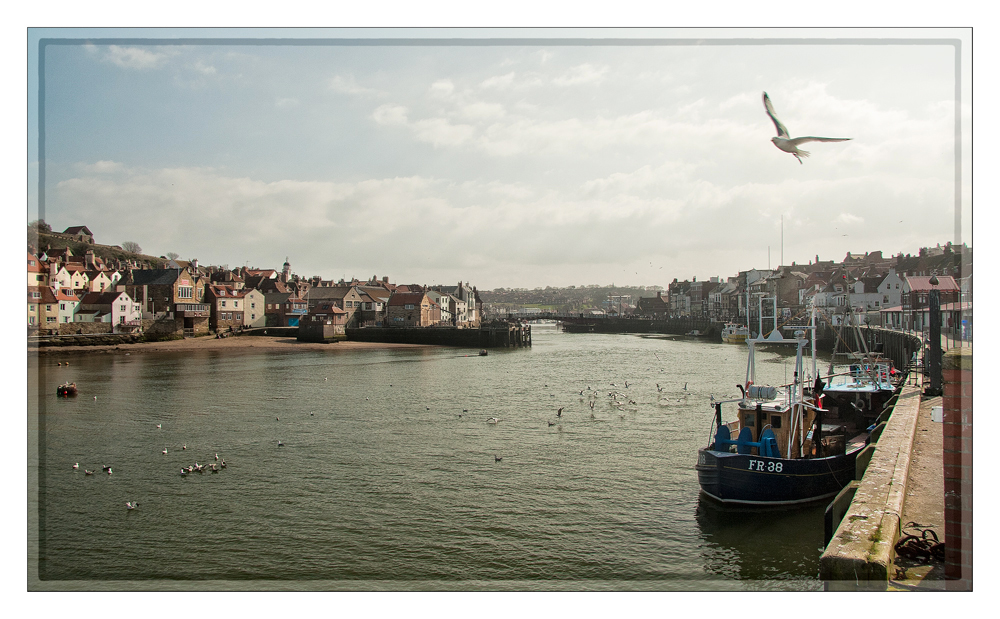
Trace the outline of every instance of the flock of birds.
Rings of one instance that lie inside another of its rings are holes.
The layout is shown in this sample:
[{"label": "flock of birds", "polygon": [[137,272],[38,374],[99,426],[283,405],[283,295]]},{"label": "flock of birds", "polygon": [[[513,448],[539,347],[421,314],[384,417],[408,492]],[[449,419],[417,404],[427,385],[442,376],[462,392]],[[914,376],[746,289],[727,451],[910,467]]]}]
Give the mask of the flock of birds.
[{"label": "flock of birds", "polygon": [[[627,392],[631,385],[626,379],[623,383],[625,391],[620,391],[617,383],[609,383],[613,389],[604,393],[609,400],[609,405],[617,411],[621,419],[625,419],[626,406],[636,406],[638,402]],[[181,476],[185,477],[193,473],[203,474],[205,472],[217,473],[227,467],[225,460],[215,453],[214,462],[204,465],[197,462],[180,469]],[[603,390],[588,386],[579,391],[581,404],[585,400],[591,411],[589,418],[593,420],[597,419],[595,408]],[[566,406],[559,406],[555,412],[556,421],[546,420],[549,427],[556,425],[562,418]],[[666,396],[666,387],[656,383],[658,401]],[[684,382],[683,395],[675,401],[683,402],[688,396],[688,383]],[[485,418],[487,423],[495,425],[502,421],[498,416]],[[137,509],[139,501],[126,501],[127,510]],[[109,475],[113,474],[112,466],[102,466],[102,470]],[[494,453],[494,463],[502,463],[503,457]],[[85,476],[92,476],[95,472],[84,468]],[[81,467],[78,462],[71,465],[74,472]],[[165,446],[160,454],[169,455],[169,449]],[[459,418],[468,413],[468,409],[463,409],[463,414],[458,414]],[[162,429],[162,424],[158,423],[154,425],[157,430]],[[277,446],[284,447],[284,442],[278,439]],[[187,450],[187,443],[182,445],[181,450]],[[276,417],[276,421],[280,421],[280,417]]]},{"label": "flock of birds", "polygon": [[[579,401],[589,406],[591,412],[589,416],[590,420],[598,420],[596,413],[596,407],[602,393],[608,398],[608,405],[615,409],[621,420],[626,418],[626,406],[637,406],[637,401],[626,391],[631,387],[635,387],[626,380],[623,383],[625,391],[620,391],[617,383],[608,383],[615,389],[605,392],[589,385],[578,392],[581,397]],[[547,427],[556,426],[562,419],[565,406],[557,407],[555,414],[556,420],[547,419]],[[656,384],[658,402],[667,397],[674,398],[667,391],[667,387]],[[688,383],[685,382],[682,389],[682,395],[676,399],[677,403],[685,402],[689,395]],[[502,420],[497,417],[487,417],[486,422],[490,424],[497,424]],[[495,462],[500,463],[503,457],[494,453]],[[463,409],[463,413],[467,413],[469,409]],[[457,416],[462,419],[462,413]]]},{"label": "flock of birds", "polygon": [[[214,453],[214,462],[204,465],[198,463],[197,461],[192,465],[180,468],[180,473],[183,478],[192,473],[203,473],[207,471],[213,473],[217,473],[222,469],[228,468],[224,458],[220,458],[219,453]],[[127,501],[126,506],[127,510],[134,510],[138,505],[138,501]],[[102,471],[108,475],[113,475],[113,468],[109,465],[102,465]],[[95,472],[84,467],[84,476],[93,476]],[[77,472],[80,468],[79,462],[75,462],[70,469]],[[169,449],[166,446],[161,452],[162,455],[168,455]],[[182,451],[187,450],[187,445],[186,443],[181,446]],[[155,424],[156,429],[162,429],[162,424]],[[283,442],[278,440],[278,446],[283,446]]]}]

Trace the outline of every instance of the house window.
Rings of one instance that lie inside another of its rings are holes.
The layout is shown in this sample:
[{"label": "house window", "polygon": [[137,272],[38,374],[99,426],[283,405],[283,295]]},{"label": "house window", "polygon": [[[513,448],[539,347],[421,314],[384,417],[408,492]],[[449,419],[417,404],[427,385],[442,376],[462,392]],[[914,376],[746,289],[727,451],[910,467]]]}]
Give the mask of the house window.
[{"label": "house window", "polygon": [[409,310],[415,309],[414,308],[414,304],[405,304],[404,309]]},{"label": "house window", "polygon": [[187,286],[178,286],[178,298],[189,299],[193,298],[193,287]]},{"label": "house window", "polygon": [[256,315],[253,313],[251,313],[251,319],[252,321],[256,319]]},{"label": "house window", "polygon": [[255,309],[255,302],[252,302],[251,305],[251,309]]},{"label": "house window", "polygon": [[30,317],[29,318],[29,324],[34,325],[35,323],[35,318],[36,317],[32,316]]},{"label": "house window", "polygon": [[56,317],[47,317],[46,321],[49,323],[56,322]]},{"label": "house window", "polygon": [[40,292],[34,291],[31,294],[32,298],[40,298]]},{"label": "house window", "polygon": [[226,302],[227,301],[223,300],[221,302],[221,307],[226,307]]},{"label": "house window", "polygon": [[65,308],[65,303],[60,303],[60,309],[61,311],[65,311],[66,307]]}]

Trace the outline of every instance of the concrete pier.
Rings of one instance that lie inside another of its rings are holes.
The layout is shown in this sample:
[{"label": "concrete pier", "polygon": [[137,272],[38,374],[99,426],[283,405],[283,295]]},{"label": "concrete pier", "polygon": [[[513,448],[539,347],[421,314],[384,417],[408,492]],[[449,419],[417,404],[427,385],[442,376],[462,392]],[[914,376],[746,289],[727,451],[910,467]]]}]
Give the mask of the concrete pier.
[{"label": "concrete pier", "polygon": [[820,560],[820,576],[829,591],[886,590],[893,572],[894,545],[899,536],[912,450],[920,405],[921,389],[907,384],[903,389],[883,432],[851,504]]}]

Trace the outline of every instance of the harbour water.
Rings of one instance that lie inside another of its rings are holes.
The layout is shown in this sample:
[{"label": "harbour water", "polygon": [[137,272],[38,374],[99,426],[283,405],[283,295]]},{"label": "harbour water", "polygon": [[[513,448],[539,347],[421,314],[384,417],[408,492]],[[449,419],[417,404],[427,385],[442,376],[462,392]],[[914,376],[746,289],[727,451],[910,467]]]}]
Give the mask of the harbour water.
[{"label": "harbour water", "polygon": [[[530,349],[495,350],[481,358],[474,349],[434,348],[280,353],[226,352],[75,355],[71,366],[57,366],[57,355],[42,356],[29,376],[29,416],[38,408],[37,565],[41,588],[126,588],[179,589],[199,587],[428,590],[820,590],[818,559],[822,551],[823,505],[787,510],[725,510],[700,497],[694,464],[713,427],[709,396],[734,396],[745,372],[745,347],[663,336],[572,334],[538,324]],[[766,352],[758,357],[758,370],[774,384],[790,381],[791,359]],[[182,466],[216,463],[215,454],[228,465],[217,473],[180,475]],[[77,398],[57,398],[55,386],[73,380],[81,389]]]}]

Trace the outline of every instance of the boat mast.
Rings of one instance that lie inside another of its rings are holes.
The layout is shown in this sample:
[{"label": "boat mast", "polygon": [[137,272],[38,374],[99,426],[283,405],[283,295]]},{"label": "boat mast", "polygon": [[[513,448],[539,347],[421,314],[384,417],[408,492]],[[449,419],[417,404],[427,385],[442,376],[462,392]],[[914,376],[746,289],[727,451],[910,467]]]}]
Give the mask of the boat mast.
[{"label": "boat mast", "polygon": [[814,301],[811,307],[811,321],[810,325],[811,333],[812,372],[811,380],[815,380],[818,375],[817,372],[816,336],[817,336],[816,329],[816,311]]}]

